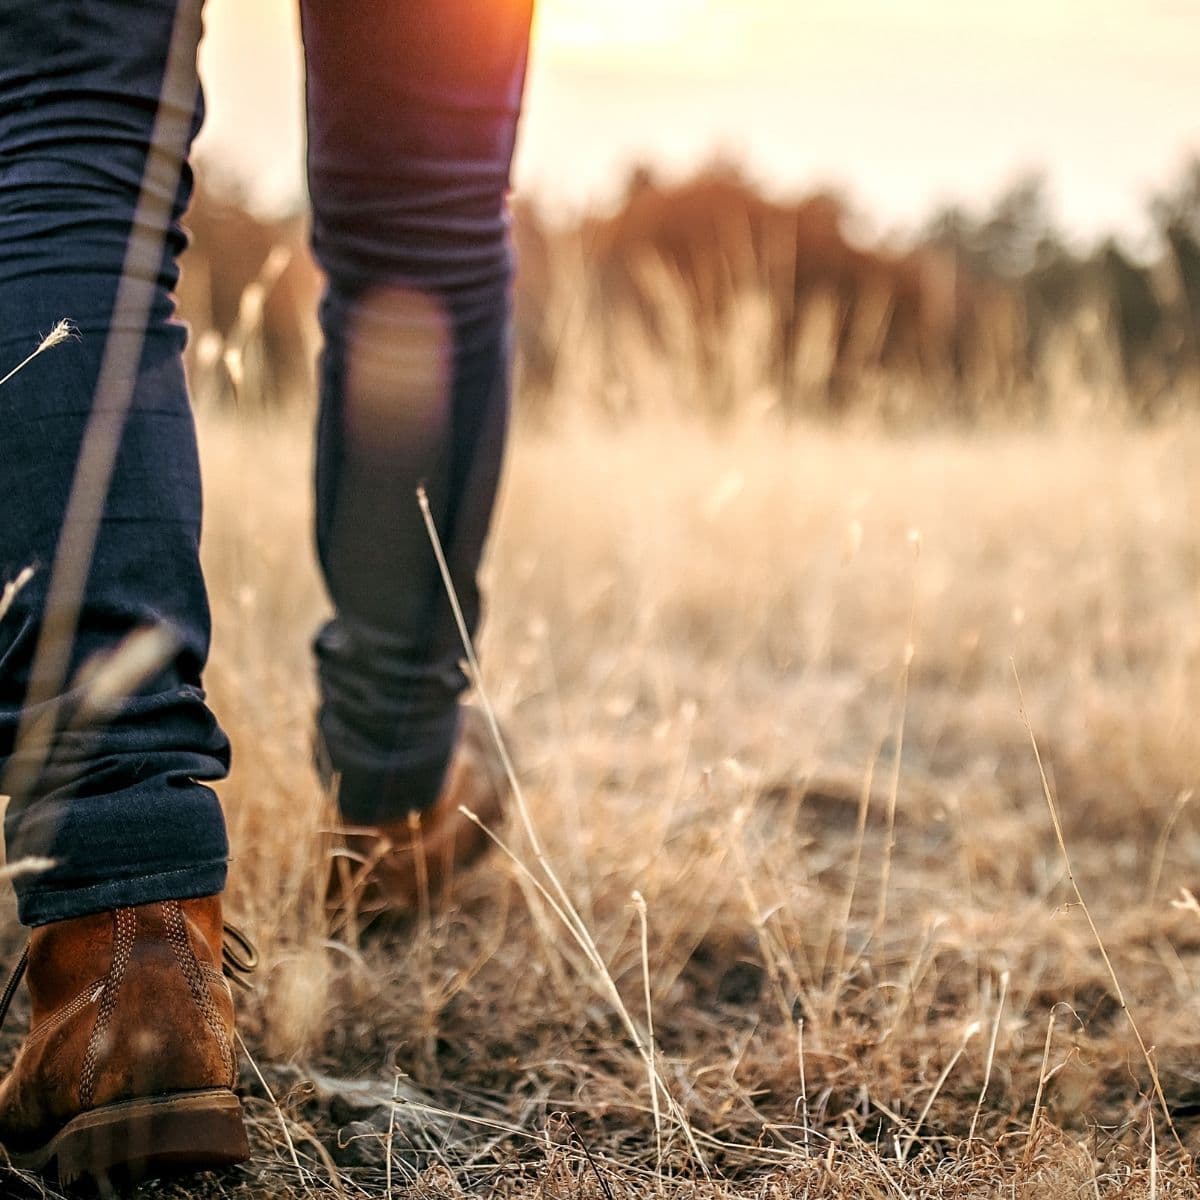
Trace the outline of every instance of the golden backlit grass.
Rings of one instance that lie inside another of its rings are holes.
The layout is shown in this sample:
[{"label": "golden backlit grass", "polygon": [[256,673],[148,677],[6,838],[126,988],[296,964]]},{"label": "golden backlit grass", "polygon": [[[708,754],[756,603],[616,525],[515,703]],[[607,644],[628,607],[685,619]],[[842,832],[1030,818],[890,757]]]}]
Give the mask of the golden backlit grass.
[{"label": "golden backlit grass", "polygon": [[229,911],[259,938],[265,957],[257,994],[242,1004],[242,1033],[277,1103],[245,1072],[257,1150],[251,1167],[207,1184],[213,1195],[936,1197],[1193,1196],[1190,1165],[1154,1101],[1151,1076],[1064,868],[1013,679],[1016,664],[1076,880],[1158,1072],[1185,1148],[1198,1148],[1200,913],[1181,889],[1197,886],[1200,669],[1200,428],[1103,428],[900,436],[784,427],[748,416],[715,431],[670,418],[517,430],[487,576],[491,605],[481,648],[486,686],[511,736],[538,835],[645,1046],[653,1045],[660,1093],[599,969],[534,885],[545,879],[517,822],[498,832],[514,850],[460,883],[443,913],[354,946],[329,937],[318,907],[321,800],[308,758],[313,694],[306,642],[325,608],[310,553],[306,423],[201,421],[208,490],[206,557],[217,628],[209,691],[236,745],[235,771],[224,791],[234,849]]}]

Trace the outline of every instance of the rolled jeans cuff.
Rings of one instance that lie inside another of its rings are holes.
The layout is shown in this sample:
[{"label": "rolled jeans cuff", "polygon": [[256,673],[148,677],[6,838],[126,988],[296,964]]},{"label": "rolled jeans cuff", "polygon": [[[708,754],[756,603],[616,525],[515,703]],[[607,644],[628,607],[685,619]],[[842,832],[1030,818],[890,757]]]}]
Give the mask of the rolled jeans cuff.
[{"label": "rolled jeans cuff", "polygon": [[419,729],[406,730],[402,749],[390,754],[374,752],[337,721],[328,707],[319,716],[320,760],[329,783],[336,772],[337,804],[341,818],[349,825],[386,825],[402,820],[411,812],[430,808],[439,797],[458,733],[458,713],[456,704],[435,722],[424,721]]},{"label": "rolled jeans cuff", "polygon": [[168,900],[184,900],[219,894],[225,889],[228,862],[222,858],[206,863],[121,879],[102,880],[86,886],[22,891],[19,901],[18,913],[21,924],[33,927],[115,909]]}]

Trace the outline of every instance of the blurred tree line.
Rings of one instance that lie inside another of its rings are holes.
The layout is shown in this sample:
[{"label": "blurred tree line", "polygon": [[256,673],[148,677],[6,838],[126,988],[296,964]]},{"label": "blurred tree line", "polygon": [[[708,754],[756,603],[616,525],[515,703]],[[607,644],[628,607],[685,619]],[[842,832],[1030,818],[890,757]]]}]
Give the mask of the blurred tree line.
[{"label": "blurred tree line", "polygon": [[[1051,412],[1063,395],[1086,396],[1147,419],[1195,403],[1200,371],[1200,164],[1199,158],[1149,204],[1156,242],[1148,257],[1137,257],[1112,236],[1081,252],[1056,224],[1042,177],[1023,177],[978,215],[954,207],[939,212],[906,244],[855,239],[844,198],[826,191],[788,202],[769,199],[733,166],[715,165],[683,183],[662,183],[649,168],[633,171],[617,211],[555,226],[524,198],[512,205],[519,264],[515,301],[520,404],[543,416],[579,399],[619,412],[661,403],[665,391],[676,405],[717,414],[738,408],[747,399],[797,415],[834,416],[867,405],[886,416],[978,417]],[[307,253],[305,215],[270,221],[255,218],[234,191],[198,193],[188,220],[194,237],[180,290],[181,310],[194,329],[189,361],[198,396],[271,406],[311,393],[317,340],[315,307],[321,280]]]}]

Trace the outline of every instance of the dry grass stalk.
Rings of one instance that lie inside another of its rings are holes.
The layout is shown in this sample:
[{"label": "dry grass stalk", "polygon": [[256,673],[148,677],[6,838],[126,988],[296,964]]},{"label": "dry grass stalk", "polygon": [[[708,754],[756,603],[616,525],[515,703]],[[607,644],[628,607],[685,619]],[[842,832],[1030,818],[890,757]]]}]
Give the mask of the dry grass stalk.
[{"label": "dry grass stalk", "polygon": [[651,1100],[655,1136],[657,1164],[662,1167],[662,1126],[657,1083],[657,1062],[654,1033],[648,940],[648,911],[646,901],[639,891],[635,890],[631,896],[639,917],[642,970],[647,1031],[647,1042],[650,1058],[648,1089]]},{"label": "dry grass stalk", "polygon": [[80,337],[78,332],[70,320],[64,318],[58,321],[54,327],[41,340],[35,349],[25,358],[0,378],[0,387],[5,384],[42,354],[67,340]]},{"label": "dry grass stalk", "polygon": [[1051,1007],[1038,1079],[1038,1085],[1029,1126],[1025,1152],[1023,1158],[1027,1162],[1034,1151],[1045,1086],[1052,1075],[1048,1065],[1058,1005]]},{"label": "dry grass stalk", "polygon": [[1149,1192],[1150,1200],[1157,1200],[1158,1190],[1158,1160],[1155,1124],[1152,1110],[1148,1110],[1148,1117],[1150,1148],[1149,1165]]},{"label": "dry grass stalk", "polygon": [[282,1135],[298,1179],[306,1195],[312,1194],[307,1173],[302,1166],[289,1128],[287,1119],[270,1085],[264,1076],[256,1060],[243,1039],[240,1031],[234,1031],[242,1054],[249,1065],[263,1090],[277,1117]]},{"label": "dry grass stalk", "polygon": [[913,554],[913,579],[906,640],[903,651],[898,688],[896,726],[893,738],[892,770],[886,812],[886,834],[881,881],[879,889],[879,902],[874,931],[876,937],[886,922],[888,895],[895,844],[896,810],[900,785],[910,677],[915,650],[915,637],[917,602],[917,582],[916,571],[920,560],[921,538],[919,530],[910,530],[908,538]]},{"label": "dry grass stalk", "polygon": [[810,1124],[807,1081],[805,1062],[803,1033],[804,1027],[804,1020],[801,1016],[797,1021],[797,1052],[799,1071],[800,1090],[799,1103],[801,1108],[803,1145],[807,1153],[810,1147]]},{"label": "dry grass stalk", "polygon": [[912,1131],[897,1155],[899,1161],[902,1165],[907,1159],[913,1145],[917,1141],[922,1128],[938,1095],[955,1066],[965,1051],[969,1043],[977,1034],[982,1026],[976,1021],[970,1024],[964,1032],[961,1042],[939,1075],[931,1091],[921,1112],[913,1126]]},{"label": "dry grass stalk", "polygon": [[49,858],[29,856],[0,866],[0,879],[7,880],[13,880],[25,875],[39,874],[52,868],[56,865],[56,861]]},{"label": "dry grass stalk", "polygon": [[1050,815],[1057,843],[1069,882],[1085,918],[1104,963],[1105,969],[1120,1008],[1127,1020],[1149,1072],[1162,1115],[1180,1151],[1186,1158],[1190,1157],[1176,1128],[1154,1059],[1145,1042],[1125,996],[1107,949],[1076,879],[1066,843],[1058,810],[1048,781],[1035,735],[1027,713],[1019,674],[1014,659],[1012,666],[1018,692],[1021,719],[1028,733],[1036,760],[1043,793]]},{"label": "dry grass stalk", "polygon": [[[555,911],[587,956],[652,1078],[657,1083],[693,1154],[698,1167],[707,1175],[708,1169],[688,1120],[659,1072],[653,1055],[627,1009],[614,980],[600,954],[590,933],[544,853],[534,827],[521,785],[482,679],[473,643],[465,621],[424,488],[420,486],[417,498],[468,661],[471,682],[477,692],[493,738],[501,757],[523,826],[538,863],[556,894]],[[545,897],[551,899],[545,889],[538,887]],[[477,817],[463,809],[465,814],[477,821]]]},{"label": "dry grass stalk", "polygon": [[25,566],[14,579],[6,583],[0,593],[0,621],[4,618],[19,593],[30,581],[34,576],[35,572],[33,567]]},{"label": "dry grass stalk", "polygon": [[1191,788],[1181,791],[1165,823],[1155,848],[1152,867],[1147,887],[1147,901],[1152,903],[1156,900],[1170,840],[1171,834],[1184,810],[1194,796]]},{"label": "dry grass stalk", "polygon": [[81,690],[83,694],[70,722],[70,728],[84,728],[117,712],[122,701],[159,673],[179,652],[179,637],[173,630],[161,625],[137,630],[127,636],[110,655],[101,660],[85,664],[73,681],[73,687]]},{"label": "dry grass stalk", "polygon": [[991,1079],[995,1058],[996,1046],[999,1034],[1000,1024],[1009,985],[1010,973],[1006,971],[1001,974],[1001,988],[991,1032],[985,1066],[983,1081],[975,1108],[966,1140],[968,1145],[974,1141],[979,1118]]}]

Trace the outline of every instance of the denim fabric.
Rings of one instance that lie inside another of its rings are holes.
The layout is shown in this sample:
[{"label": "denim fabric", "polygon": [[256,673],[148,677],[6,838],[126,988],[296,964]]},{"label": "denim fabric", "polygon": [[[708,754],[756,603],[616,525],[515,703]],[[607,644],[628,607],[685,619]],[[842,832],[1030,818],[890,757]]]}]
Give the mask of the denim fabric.
[{"label": "denim fabric", "polygon": [[[360,0],[305,0],[301,7],[308,75],[309,171],[316,255],[326,272],[316,471],[317,547],[335,614],[316,637],[321,741],[342,782],[339,800],[349,822],[392,820],[435,799],[455,735],[461,650],[413,493],[424,482],[470,627],[480,616],[476,574],[494,498],[507,417],[510,262],[505,197],[526,59],[531,0]],[[184,165],[174,199],[136,377],[71,655],[71,681],[44,714],[60,729],[46,768],[11,797],[5,819],[8,857],[49,856],[54,868],[16,880],[21,921],[38,924],[117,906],[209,894],[223,888],[228,850],[220,807],[207,786],[229,768],[229,748],[200,688],[211,628],[198,557],[200,498],[195,439],[181,362],[185,334],[171,302],[191,175]],[[0,584],[31,563],[37,572],[0,623],[0,773],[12,765],[38,634],[46,618],[47,588],[84,427],[93,405],[177,9],[196,0],[0,0],[0,375],[26,355],[58,318],[71,317],[81,337],[44,354],[0,389]],[[148,624],[169,629],[178,649],[172,662],[102,723],[75,721],[79,669]],[[195,131],[202,108],[193,77]]]}]

